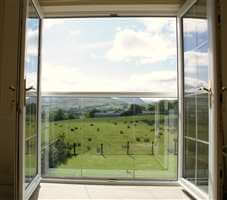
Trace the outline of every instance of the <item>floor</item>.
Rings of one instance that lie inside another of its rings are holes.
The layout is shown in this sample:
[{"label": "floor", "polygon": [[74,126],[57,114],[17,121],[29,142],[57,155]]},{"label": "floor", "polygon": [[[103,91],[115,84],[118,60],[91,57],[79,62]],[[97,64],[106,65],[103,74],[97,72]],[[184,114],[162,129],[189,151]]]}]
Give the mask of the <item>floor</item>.
[{"label": "floor", "polygon": [[82,199],[89,200],[96,199],[111,200],[109,199],[116,200],[125,200],[134,199],[138,200],[143,199],[148,199],[153,200],[151,199],[180,200],[192,200],[182,189],[181,187],[169,186],[170,187],[165,186],[159,187],[161,186],[120,186],[86,185],[64,184],[43,183],[40,188],[38,196],[38,200],[69,200]]}]

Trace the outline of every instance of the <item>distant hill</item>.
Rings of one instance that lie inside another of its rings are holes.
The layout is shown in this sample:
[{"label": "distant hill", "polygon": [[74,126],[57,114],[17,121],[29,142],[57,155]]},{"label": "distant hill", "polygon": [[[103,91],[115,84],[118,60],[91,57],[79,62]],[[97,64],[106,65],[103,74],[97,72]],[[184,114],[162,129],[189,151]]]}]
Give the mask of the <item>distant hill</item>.
[{"label": "distant hill", "polygon": [[86,110],[90,108],[93,109],[94,107],[99,108],[106,108],[110,107],[119,108],[127,108],[129,105],[134,104],[142,105],[146,103],[140,98],[102,98],[104,97],[98,98],[82,98],[67,96],[45,96],[41,98],[41,102],[43,109],[58,109],[60,108],[66,110],[74,108],[81,108],[86,109]]}]

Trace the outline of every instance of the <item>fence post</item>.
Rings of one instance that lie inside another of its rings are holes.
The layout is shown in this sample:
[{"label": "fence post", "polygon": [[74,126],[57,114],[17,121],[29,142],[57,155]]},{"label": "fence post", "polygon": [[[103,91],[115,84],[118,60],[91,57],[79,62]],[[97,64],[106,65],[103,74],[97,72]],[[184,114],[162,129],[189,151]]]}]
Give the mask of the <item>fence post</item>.
[{"label": "fence post", "polygon": [[101,144],[101,155],[104,155],[103,146],[103,144]]},{"label": "fence post", "polygon": [[127,143],[127,155],[129,155],[130,145],[129,140]]},{"label": "fence post", "polygon": [[177,139],[174,139],[174,155],[177,155]]},{"label": "fence post", "polygon": [[74,152],[74,156],[76,156],[76,143],[74,143],[73,146]]}]

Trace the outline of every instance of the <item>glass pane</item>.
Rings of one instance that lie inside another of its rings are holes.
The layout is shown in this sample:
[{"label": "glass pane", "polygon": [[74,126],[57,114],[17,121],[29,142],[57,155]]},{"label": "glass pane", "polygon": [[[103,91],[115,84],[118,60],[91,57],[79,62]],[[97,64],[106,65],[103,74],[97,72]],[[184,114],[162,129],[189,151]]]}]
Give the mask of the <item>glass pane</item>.
[{"label": "glass pane", "polygon": [[37,121],[38,111],[37,107],[38,99],[37,95],[38,95],[37,91],[38,85],[38,68],[39,58],[38,54],[39,48],[39,25],[40,21],[35,9],[31,1],[29,3],[29,15],[27,19],[27,23],[26,46],[25,68],[26,88],[26,114],[25,121],[26,119],[25,126],[25,185],[28,186],[31,182],[38,172],[37,159],[38,161],[37,142],[37,133],[38,135],[37,128],[38,123]]},{"label": "glass pane", "polygon": [[197,123],[198,139],[209,142],[209,111],[208,98],[208,94],[201,94],[197,96]]},{"label": "glass pane", "polygon": [[208,169],[209,165],[209,157],[208,159],[209,152],[209,148],[208,144],[203,143],[199,142],[197,142],[198,153],[197,160],[197,184],[203,191],[208,192],[208,183],[209,173]]},{"label": "glass pane", "polygon": [[196,142],[190,139],[185,139],[184,142],[184,157],[185,155],[184,164],[184,178],[185,178],[189,181],[193,183],[195,183],[196,175]]},{"label": "glass pane", "polygon": [[207,192],[208,179],[208,175],[209,137],[209,112],[208,93],[200,89],[203,87],[208,88],[208,66],[209,62],[208,55],[208,29],[207,16],[206,12],[207,8],[205,0],[199,0],[186,14],[183,18],[183,26],[184,34],[183,32],[184,48],[184,135],[185,139],[184,150],[184,178],[197,185],[198,187]]},{"label": "glass pane", "polygon": [[35,136],[28,138],[25,142],[25,175],[26,175],[25,179],[26,183],[30,183],[37,174],[37,144],[37,140],[36,136]]},{"label": "glass pane", "polygon": [[190,138],[195,138],[196,136],[196,96],[192,95],[184,98],[184,132],[185,136],[192,137]]},{"label": "glass pane", "polygon": [[[43,176],[48,176],[61,177],[65,176],[72,177],[93,177],[132,178],[163,179],[176,179],[177,175],[177,139],[178,113],[177,108],[178,104],[177,99],[161,99],[132,97],[128,98],[118,97],[87,97],[87,98],[68,96],[64,92],[63,96],[42,96],[42,172]],[[159,108],[157,111],[157,104]]]},{"label": "glass pane", "polygon": [[185,93],[198,92],[198,88],[203,87],[201,86],[207,87],[208,77],[208,28],[206,12],[206,1],[200,0],[197,4],[190,9],[188,13],[184,16],[183,20],[184,40],[184,61],[185,89]]},{"label": "glass pane", "polygon": [[197,74],[199,75],[197,75],[200,87],[208,87],[208,60],[209,62],[208,53],[208,42],[201,45],[197,50],[196,48],[197,60],[197,70],[198,68]]}]

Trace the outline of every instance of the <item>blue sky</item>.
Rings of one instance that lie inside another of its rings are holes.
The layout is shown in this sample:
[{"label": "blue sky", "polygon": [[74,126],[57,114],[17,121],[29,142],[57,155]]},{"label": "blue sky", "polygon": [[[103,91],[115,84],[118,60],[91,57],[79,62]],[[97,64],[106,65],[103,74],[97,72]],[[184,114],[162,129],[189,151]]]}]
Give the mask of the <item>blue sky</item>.
[{"label": "blue sky", "polygon": [[[177,59],[176,36],[176,18],[92,18],[78,19],[44,19],[42,62],[42,91],[52,91],[97,92],[177,92]],[[187,51],[186,61],[196,65],[198,58],[198,53],[201,62],[206,62],[206,52],[194,52],[189,46]],[[201,33],[205,31],[204,27],[200,26],[200,29],[189,24],[186,28],[188,29],[186,37],[190,40],[190,38],[194,38],[195,29]],[[32,38],[36,33],[32,28],[27,36]],[[29,50],[31,59],[34,52],[33,53],[32,44]]]},{"label": "blue sky", "polygon": [[176,72],[177,68],[176,63],[177,56],[176,45],[176,22],[174,18],[88,18],[86,19],[45,19],[44,24],[43,50],[42,54],[43,62],[42,91],[89,91],[106,92],[104,91],[121,92],[125,91],[130,92],[157,92],[170,90],[176,92]]}]

